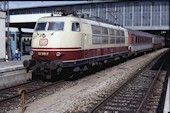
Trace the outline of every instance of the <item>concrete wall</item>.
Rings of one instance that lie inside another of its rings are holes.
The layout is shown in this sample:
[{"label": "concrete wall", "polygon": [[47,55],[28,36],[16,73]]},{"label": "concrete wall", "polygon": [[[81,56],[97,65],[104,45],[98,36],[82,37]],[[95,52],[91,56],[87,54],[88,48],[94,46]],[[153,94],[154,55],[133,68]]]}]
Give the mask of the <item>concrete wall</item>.
[{"label": "concrete wall", "polygon": [[5,23],[6,13],[5,12],[1,12],[0,10],[0,60],[5,59],[6,49],[5,35]]},{"label": "concrete wall", "polygon": [[31,72],[27,73],[25,68],[23,66],[19,65],[15,65],[15,66],[0,68],[0,89],[2,89],[14,86],[19,85],[23,83],[25,83],[30,80],[32,79],[32,74]]}]

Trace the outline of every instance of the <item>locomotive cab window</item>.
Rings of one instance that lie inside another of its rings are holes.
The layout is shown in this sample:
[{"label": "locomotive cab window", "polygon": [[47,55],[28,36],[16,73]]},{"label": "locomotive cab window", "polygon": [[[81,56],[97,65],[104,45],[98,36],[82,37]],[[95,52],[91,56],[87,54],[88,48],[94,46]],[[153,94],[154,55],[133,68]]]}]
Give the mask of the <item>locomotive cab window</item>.
[{"label": "locomotive cab window", "polygon": [[45,30],[46,26],[46,22],[42,22],[44,23],[38,23],[35,29],[35,31]]},{"label": "locomotive cab window", "polygon": [[48,30],[60,30],[60,31],[64,29],[64,22],[49,22]]},{"label": "locomotive cab window", "polygon": [[76,31],[79,32],[80,31],[80,27],[79,23],[72,23],[72,31]]}]

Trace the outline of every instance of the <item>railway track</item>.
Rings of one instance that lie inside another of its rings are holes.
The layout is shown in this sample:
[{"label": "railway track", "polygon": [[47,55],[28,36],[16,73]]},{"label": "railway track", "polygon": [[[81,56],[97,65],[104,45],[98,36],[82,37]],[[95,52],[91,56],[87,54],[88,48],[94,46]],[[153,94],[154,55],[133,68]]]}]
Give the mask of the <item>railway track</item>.
[{"label": "railway track", "polygon": [[0,92],[0,113],[4,113],[8,111],[4,111],[7,109],[8,110],[12,109],[11,110],[17,107],[18,106],[19,108],[20,100],[20,95],[18,93],[18,89],[23,88],[25,88],[27,92],[25,93],[25,97],[26,103],[30,103],[30,102],[34,101],[35,98],[40,97],[40,98],[43,97],[44,93],[46,93],[48,89],[53,88],[51,87],[55,87],[55,89],[63,87],[63,85],[66,83],[62,80],[52,83],[53,82],[44,82],[40,80],[36,80],[38,81],[33,81],[20,85],[19,85],[5,89],[1,89]]},{"label": "railway track", "polygon": [[37,90],[50,86],[52,83],[48,83],[41,81],[32,81],[30,82],[29,82],[25,84],[19,85],[5,89],[0,90],[0,103],[5,101],[10,100],[10,99],[19,97],[18,93],[18,89],[23,88],[25,88],[27,91],[26,95],[27,94]]},{"label": "railway track", "polygon": [[108,95],[104,95],[98,96],[102,99],[100,100],[95,100],[97,101],[93,104],[94,106],[90,108],[87,112],[90,113],[98,113],[104,112],[109,113],[107,112],[118,113],[142,113],[145,106],[148,106],[144,104],[146,104],[147,100],[152,92],[152,90],[157,80],[157,79],[161,73],[161,70],[167,58],[167,54],[166,57],[160,57],[164,60],[157,71],[153,70],[150,70],[158,59],[156,60],[155,60],[146,67],[138,72],[137,74],[128,80],[121,86],[115,91]]}]

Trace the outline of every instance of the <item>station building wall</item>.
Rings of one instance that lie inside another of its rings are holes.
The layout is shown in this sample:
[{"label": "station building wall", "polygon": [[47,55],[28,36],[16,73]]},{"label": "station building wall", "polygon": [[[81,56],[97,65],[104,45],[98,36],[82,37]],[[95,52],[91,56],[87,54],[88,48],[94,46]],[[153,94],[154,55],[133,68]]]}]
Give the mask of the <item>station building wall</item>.
[{"label": "station building wall", "polygon": [[92,17],[95,16],[99,17],[104,20],[107,20],[114,23],[131,29],[140,30],[168,30],[169,28],[169,1],[167,0],[162,0],[160,1],[157,0],[153,1],[132,1],[122,2],[124,1],[118,2],[108,2],[100,3],[102,2],[96,3],[83,4],[67,5],[50,6],[44,7],[16,9],[10,10],[10,15],[30,14],[50,13],[55,12],[62,9],[68,10],[72,10],[77,11],[81,13],[88,14]]}]

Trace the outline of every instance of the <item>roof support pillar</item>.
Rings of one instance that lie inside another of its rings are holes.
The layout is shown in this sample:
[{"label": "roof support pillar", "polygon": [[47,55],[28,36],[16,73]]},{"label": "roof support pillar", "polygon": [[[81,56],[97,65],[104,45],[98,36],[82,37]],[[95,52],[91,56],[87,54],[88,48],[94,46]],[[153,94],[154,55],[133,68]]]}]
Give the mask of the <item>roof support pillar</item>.
[{"label": "roof support pillar", "polygon": [[19,34],[19,42],[17,44],[17,49],[18,47],[21,53],[22,56],[23,50],[22,37],[22,33],[21,28],[18,28]]}]

